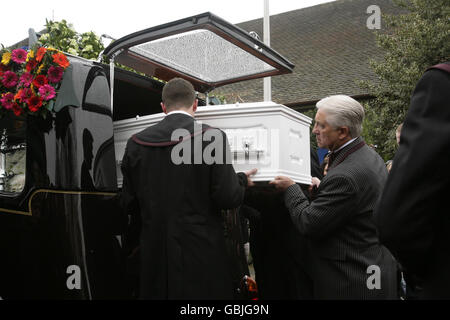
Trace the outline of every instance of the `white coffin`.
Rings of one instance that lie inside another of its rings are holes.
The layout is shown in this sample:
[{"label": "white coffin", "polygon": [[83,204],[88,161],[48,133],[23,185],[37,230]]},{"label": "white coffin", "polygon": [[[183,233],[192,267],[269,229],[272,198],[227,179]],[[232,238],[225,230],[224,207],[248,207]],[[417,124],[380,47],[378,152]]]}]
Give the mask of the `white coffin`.
[{"label": "white coffin", "polygon": [[[310,171],[310,145],[309,130],[312,119],[285,106],[269,102],[239,104],[199,107],[195,116],[196,120],[221,129],[226,132],[232,154],[233,165],[236,172],[243,172],[257,167],[259,172],[251,179],[255,181],[269,181],[279,175],[289,176],[296,182],[310,185],[311,180]],[[117,168],[118,186],[122,187],[122,176],[120,165],[127,141],[132,135],[162,120],[166,114],[161,113],[153,115],[118,121],[114,123],[115,153],[117,161]]]}]

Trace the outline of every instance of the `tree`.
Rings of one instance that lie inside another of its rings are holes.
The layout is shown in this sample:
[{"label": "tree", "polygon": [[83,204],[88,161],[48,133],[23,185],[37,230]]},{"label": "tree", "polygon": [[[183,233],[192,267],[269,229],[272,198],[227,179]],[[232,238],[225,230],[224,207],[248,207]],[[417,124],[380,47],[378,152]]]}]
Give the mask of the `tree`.
[{"label": "tree", "polygon": [[377,45],[386,50],[383,61],[370,60],[370,65],[378,77],[379,83],[363,82],[360,84],[377,98],[365,104],[366,112],[363,135],[367,142],[378,146],[377,150],[385,160],[392,158],[396,150],[395,129],[403,121],[409,106],[411,95],[419,79],[427,68],[438,63],[450,60],[450,3],[446,0],[393,0],[397,5],[408,10],[406,14],[391,16],[383,15],[384,22],[390,32],[376,35]]},{"label": "tree", "polygon": [[65,19],[59,22],[46,20],[46,27],[47,33],[42,34],[38,41],[44,45],[54,47],[54,48],[71,54],[89,59],[97,59],[98,55],[103,51],[104,46],[99,37],[92,31],[80,34],[74,30],[73,26],[67,23]]}]

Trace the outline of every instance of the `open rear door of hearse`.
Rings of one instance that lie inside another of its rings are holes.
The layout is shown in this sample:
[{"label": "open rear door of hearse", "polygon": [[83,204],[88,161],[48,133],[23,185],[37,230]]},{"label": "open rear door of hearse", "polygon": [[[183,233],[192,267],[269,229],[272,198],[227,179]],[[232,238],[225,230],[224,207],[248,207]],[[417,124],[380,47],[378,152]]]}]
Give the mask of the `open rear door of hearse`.
[{"label": "open rear door of hearse", "polygon": [[167,81],[175,77],[181,77],[191,82],[197,91],[205,93],[224,85],[246,80],[291,73],[294,65],[275,51],[242,29],[208,12],[194,16],[133,33],[115,41],[105,49],[103,55],[113,61],[131,68],[152,77]]}]

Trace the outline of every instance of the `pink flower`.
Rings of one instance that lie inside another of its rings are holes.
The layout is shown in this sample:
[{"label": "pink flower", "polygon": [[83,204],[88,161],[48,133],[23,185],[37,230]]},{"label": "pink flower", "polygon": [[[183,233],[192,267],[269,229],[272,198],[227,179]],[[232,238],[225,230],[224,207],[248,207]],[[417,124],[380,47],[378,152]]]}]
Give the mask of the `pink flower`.
[{"label": "pink flower", "polygon": [[10,71],[6,71],[3,75],[2,84],[7,88],[11,88],[17,85],[18,81],[18,77],[14,72]]},{"label": "pink flower", "polygon": [[13,108],[14,102],[14,94],[9,92],[5,94],[4,94],[0,100],[1,103],[5,109],[9,110]]},{"label": "pink flower", "polygon": [[32,74],[31,74],[27,72],[25,74],[24,72],[20,78],[20,84],[22,84],[26,87],[29,87],[31,85],[33,78]]},{"label": "pink flower", "polygon": [[19,64],[25,63],[27,58],[27,51],[23,49],[16,49],[12,51],[11,59],[15,62]]},{"label": "pink flower", "polygon": [[54,98],[56,94],[55,90],[51,85],[45,84],[39,88],[39,93],[42,98],[46,101],[50,100]]},{"label": "pink flower", "polygon": [[53,83],[57,83],[61,81],[63,74],[63,68],[56,66],[51,66],[48,71],[47,76],[48,74],[48,80]]},{"label": "pink flower", "polygon": [[33,93],[31,89],[29,88],[25,88],[20,90],[19,91],[20,94],[18,98],[20,102],[24,102],[26,101],[33,96]]}]

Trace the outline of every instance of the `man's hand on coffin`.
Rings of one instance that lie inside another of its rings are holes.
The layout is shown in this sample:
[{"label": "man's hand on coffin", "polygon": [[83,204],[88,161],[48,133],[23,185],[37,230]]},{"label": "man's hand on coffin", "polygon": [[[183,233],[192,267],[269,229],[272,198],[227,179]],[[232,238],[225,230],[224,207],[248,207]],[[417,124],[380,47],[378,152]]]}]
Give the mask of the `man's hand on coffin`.
[{"label": "man's hand on coffin", "polygon": [[312,177],[311,185],[309,186],[308,191],[311,193],[317,190],[319,186],[321,181],[316,177]]},{"label": "man's hand on coffin", "polygon": [[276,176],[274,180],[270,181],[269,184],[274,186],[276,190],[282,191],[282,192],[286,191],[286,189],[295,183],[291,178],[284,176]]},{"label": "man's hand on coffin", "polygon": [[251,187],[255,185],[253,181],[250,178],[251,175],[252,177],[255,173],[256,175],[257,169],[255,168],[245,172],[246,177],[247,175],[248,184],[247,182],[247,187]]}]

